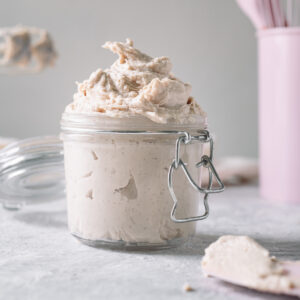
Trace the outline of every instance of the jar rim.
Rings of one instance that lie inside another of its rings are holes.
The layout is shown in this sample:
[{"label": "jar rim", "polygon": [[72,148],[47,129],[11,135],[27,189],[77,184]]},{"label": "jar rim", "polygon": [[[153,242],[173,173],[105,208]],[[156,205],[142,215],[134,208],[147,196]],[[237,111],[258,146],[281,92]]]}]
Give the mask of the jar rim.
[{"label": "jar rim", "polygon": [[61,130],[63,131],[73,129],[87,129],[91,132],[98,131],[108,132],[113,131],[179,131],[202,130],[207,129],[207,118],[201,115],[193,115],[193,122],[187,123],[170,122],[166,123],[158,123],[154,122],[147,118],[143,116],[134,116],[117,118],[108,116],[103,116],[96,112],[94,113],[79,113],[71,112],[73,113],[63,112],[61,120]]}]

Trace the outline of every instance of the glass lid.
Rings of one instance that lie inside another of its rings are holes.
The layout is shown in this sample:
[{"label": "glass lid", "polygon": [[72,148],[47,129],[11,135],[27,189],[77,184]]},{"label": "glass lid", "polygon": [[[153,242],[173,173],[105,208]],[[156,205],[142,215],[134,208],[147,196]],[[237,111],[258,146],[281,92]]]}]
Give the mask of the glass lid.
[{"label": "glass lid", "polygon": [[36,202],[41,202],[59,199],[63,197],[65,193],[64,166],[63,145],[59,138],[55,136],[45,136],[41,137],[31,138],[12,143],[0,151],[0,201],[6,209],[19,209],[25,204]]}]

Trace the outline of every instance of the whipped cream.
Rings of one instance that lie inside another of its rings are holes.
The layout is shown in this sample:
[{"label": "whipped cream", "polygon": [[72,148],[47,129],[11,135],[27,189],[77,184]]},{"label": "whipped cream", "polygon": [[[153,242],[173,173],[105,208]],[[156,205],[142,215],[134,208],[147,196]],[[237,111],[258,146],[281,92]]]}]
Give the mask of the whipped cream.
[{"label": "whipped cream", "polygon": [[288,262],[278,261],[275,257],[271,257],[268,250],[249,237],[245,236],[222,236],[215,242],[210,245],[205,251],[205,255],[202,261],[202,268],[204,273],[209,276],[217,277],[226,281],[250,288],[274,293],[293,294],[300,296],[300,278],[299,274],[300,266],[300,262]]},{"label": "whipped cream", "polygon": [[[174,223],[169,216],[173,205],[167,184],[168,170],[174,156],[175,137],[169,136],[113,135],[99,134],[74,139],[65,135],[64,142],[65,167],[67,187],[68,211],[68,223],[71,233],[80,238],[91,241],[118,241],[128,243],[141,243],[165,245],[174,239],[184,241],[195,232],[196,222]],[[199,195],[189,184],[183,172],[177,171],[173,182],[176,194],[180,202],[178,206],[176,216],[179,218],[198,215]],[[195,180],[199,181],[199,169],[193,167],[199,160],[202,150],[202,145],[198,143],[186,148],[182,154],[182,159],[190,166],[190,172]]]},{"label": "whipped cream", "polygon": [[45,30],[40,28],[22,26],[20,25],[13,27],[0,29],[0,66],[11,67],[15,67],[24,69],[28,69],[36,71],[40,71],[48,66],[53,66],[57,58],[57,54],[52,40],[49,33]]},{"label": "whipped cream", "polygon": [[127,38],[126,43],[118,42],[106,42],[103,47],[119,55],[119,57],[110,68],[105,70],[99,69],[92,73],[88,79],[78,84],[78,90],[73,99],[74,101],[66,107],[66,112],[89,113],[96,112],[106,116],[115,117],[127,117],[135,115],[142,115],[158,123],[176,122],[177,123],[196,123],[199,115],[205,116],[204,112],[190,95],[191,91],[191,86],[187,83],[182,82],[171,73],[172,65],[169,58],[164,56],[162,57],[153,58],[141,52],[133,47],[133,42]]}]

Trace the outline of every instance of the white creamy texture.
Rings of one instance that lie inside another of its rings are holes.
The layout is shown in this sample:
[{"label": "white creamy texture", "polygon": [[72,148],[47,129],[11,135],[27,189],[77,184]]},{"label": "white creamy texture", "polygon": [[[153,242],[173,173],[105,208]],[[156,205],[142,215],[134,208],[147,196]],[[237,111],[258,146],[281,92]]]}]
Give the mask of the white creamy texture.
[{"label": "white creamy texture", "polygon": [[0,28],[0,66],[6,66],[15,67],[37,71],[40,71],[48,66],[53,66],[57,56],[54,45],[50,36],[46,30],[38,28],[21,26],[10,27],[12,28]]},{"label": "white creamy texture", "polygon": [[[182,224],[171,222],[170,215],[173,203],[169,193],[167,182],[168,169],[174,157],[175,137],[145,136],[98,135],[93,137],[82,138],[77,141],[69,140],[67,135],[64,139],[65,167],[67,188],[68,210],[68,222],[70,230],[75,235],[88,240],[97,241],[105,240],[112,241],[124,241],[130,243],[166,244],[169,240],[188,237],[194,233],[196,224],[193,222]],[[179,200],[177,217],[185,217],[197,215],[199,204],[199,195],[188,183],[182,171],[176,171],[174,175],[174,188]],[[199,143],[183,148],[182,158],[188,165],[193,178],[197,181],[199,177],[199,169],[194,167],[201,154],[202,145]]]},{"label": "white creamy texture", "polygon": [[107,42],[103,47],[119,55],[119,59],[108,69],[103,70],[99,69],[92,73],[89,79],[78,84],[78,91],[74,96],[74,101],[66,107],[66,112],[75,112],[84,113],[97,112],[107,116],[116,117],[126,117],[134,115],[143,115],[155,122],[160,123],[166,123],[170,121],[181,123],[192,123],[197,121],[196,116],[200,115],[205,116],[205,114],[190,95],[191,89],[190,85],[181,81],[175,77],[171,72],[172,66],[169,57],[163,57],[153,58],[141,52],[133,47],[133,42],[127,38],[126,43],[116,42]]},{"label": "white creamy texture", "polygon": [[[252,239],[246,236],[222,236],[215,242],[210,245],[205,251],[205,255],[202,261],[202,266],[203,272],[207,275],[217,277],[226,281],[250,288],[274,293],[295,294],[299,293],[300,283],[300,273],[296,278],[291,272],[290,263],[286,263],[278,261],[274,257],[270,257],[269,252]],[[298,271],[299,274],[299,266]]]}]

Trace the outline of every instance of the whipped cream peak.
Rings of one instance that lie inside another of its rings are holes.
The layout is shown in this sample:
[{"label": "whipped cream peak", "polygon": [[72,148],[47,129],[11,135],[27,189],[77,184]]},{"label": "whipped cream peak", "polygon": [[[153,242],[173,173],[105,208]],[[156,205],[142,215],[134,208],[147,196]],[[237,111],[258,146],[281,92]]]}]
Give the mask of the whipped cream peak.
[{"label": "whipped cream peak", "polygon": [[109,50],[119,55],[119,59],[113,64],[112,68],[118,71],[124,68],[131,71],[150,72],[158,73],[164,76],[168,76],[172,68],[171,62],[169,58],[164,56],[163,57],[153,58],[133,47],[133,41],[130,39],[126,39],[126,43],[118,42],[106,42],[102,47]]},{"label": "whipped cream peak", "polygon": [[205,114],[190,95],[191,91],[191,86],[178,79],[171,73],[172,65],[169,58],[164,56],[153,58],[133,47],[133,40],[127,39],[125,43],[119,42],[106,42],[103,47],[119,55],[119,57],[109,69],[98,69],[90,75],[89,79],[78,84],[78,90],[74,97],[73,102],[67,106],[66,112],[75,112],[86,113],[97,112],[112,117],[128,117],[136,115],[142,115],[158,123],[167,123],[171,121],[179,123],[193,123],[199,120],[199,116],[205,117]]}]

